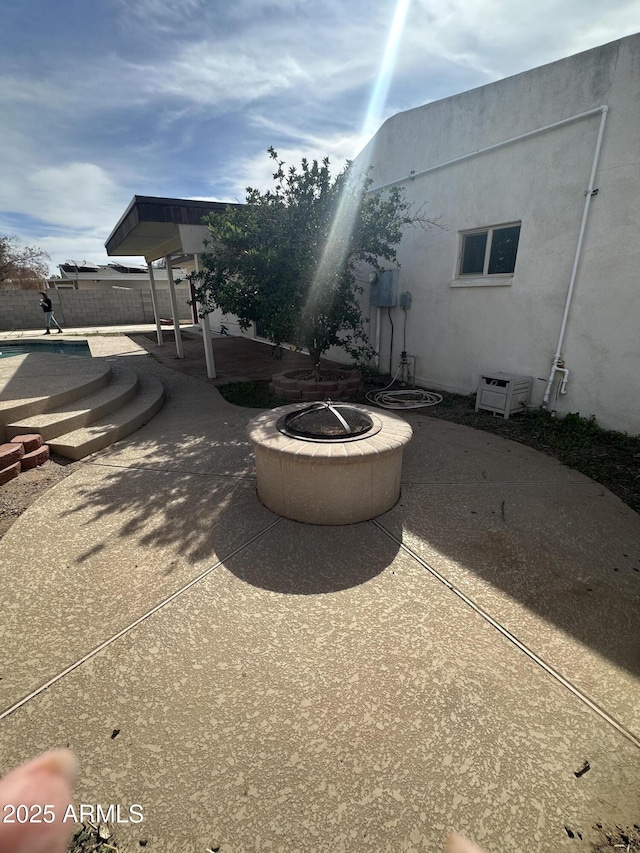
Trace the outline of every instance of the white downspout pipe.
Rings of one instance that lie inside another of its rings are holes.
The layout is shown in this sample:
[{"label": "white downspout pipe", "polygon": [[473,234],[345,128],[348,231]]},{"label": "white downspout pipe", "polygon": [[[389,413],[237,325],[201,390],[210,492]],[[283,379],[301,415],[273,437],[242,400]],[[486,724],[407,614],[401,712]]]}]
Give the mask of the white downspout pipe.
[{"label": "white downspout pipe", "polygon": [[[201,326],[203,337],[206,367],[207,367],[207,376],[211,379],[216,378],[216,373],[210,325],[209,314],[205,313],[201,319]],[[199,254],[195,253],[194,257],[195,270],[197,274],[200,270],[199,259]]]},{"label": "white downspout pipe", "polygon": [[183,347],[181,336],[179,317],[175,287],[171,262],[171,255],[165,255],[168,278],[170,300],[172,310],[177,357],[180,359],[184,358]]},{"label": "white downspout pipe", "polygon": [[585,199],[581,224],[572,268],[556,350],[552,363],[551,368],[543,398],[543,407],[546,408],[548,404],[554,379],[557,372],[565,373],[559,393],[566,393],[566,387],[568,379],[568,373],[563,362],[561,352],[564,341],[565,332],[574,289],[575,282],[580,259],[590,204],[594,189],[594,185],[599,159],[608,107],[606,105],[599,108],[601,116],[598,134],[587,191],[585,193]]},{"label": "white downspout pipe", "polygon": [[380,307],[376,307],[376,324],[375,341],[376,363],[376,369],[380,370],[379,369],[380,365],[380,354],[381,332],[381,311]]},{"label": "white downspout pipe", "polygon": [[156,288],[152,263],[148,261],[147,264],[149,274],[151,297],[157,334],[157,342],[159,346],[163,345],[163,335],[159,315]]}]

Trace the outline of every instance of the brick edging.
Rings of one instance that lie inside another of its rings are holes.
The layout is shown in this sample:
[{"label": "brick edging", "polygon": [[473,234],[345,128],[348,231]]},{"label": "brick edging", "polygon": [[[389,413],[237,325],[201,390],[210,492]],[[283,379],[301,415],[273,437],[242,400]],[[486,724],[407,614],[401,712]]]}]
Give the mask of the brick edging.
[{"label": "brick edging", "polygon": [[340,400],[347,399],[357,392],[361,384],[361,373],[358,369],[340,371],[344,378],[328,380],[300,380],[290,375],[298,371],[284,372],[273,376],[269,387],[272,392],[283,399],[294,401],[313,401],[329,399],[334,400]]},{"label": "brick edging", "polygon": [[[0,486],[17,477],[22,471],[34,468],[43,464],[50,458],[49,446],[43,443],[42,435],[35,433],[14,436],[10,442],[0,445]],[[9,464],[5,464],[10,460],[16,460]]]}]

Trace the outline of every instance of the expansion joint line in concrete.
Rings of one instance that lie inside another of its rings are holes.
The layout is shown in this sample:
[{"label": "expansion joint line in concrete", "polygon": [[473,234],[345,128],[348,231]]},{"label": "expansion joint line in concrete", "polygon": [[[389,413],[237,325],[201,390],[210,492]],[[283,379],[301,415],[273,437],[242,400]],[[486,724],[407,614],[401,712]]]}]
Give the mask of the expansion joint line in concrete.
[{"label": "expansion joint line in concrete", "polygon": [[56,683],[152,616],[197,584],[225,562],[238,554],[263,536],[282,520],[280,516],[224,557],[153,607],[131,623],[101,643],[79,659],[54,676],[45,683],[0,713],[0,722],[30,701],[38,696]]},{"label": "expansion joint line in concrete", "polygon": [[451,482],[438,480],[424,481],[402,481],[402,487],[462,487],[466,488],[473,487],[526,487],[530,486],[538,488],[542,487],[546,488],[555,486],[564,488],[571,487],[577,487],[581,488],[597,486],[600,485],[593,481],[579,482],[569,482],[555,481],[551,482],[536,480],[538,481],[497,481],[485,480],[459,481]]},{"label": "expansion joint line in concrete", "polygon": [[406,553],[415,560],[433,576],[479,615],[548,674],[557,681],[635,746],[640,748],[640,739],[549,664],[523,643],[437,570],[378,522],[372,518],[371,523],[387,536]]}]

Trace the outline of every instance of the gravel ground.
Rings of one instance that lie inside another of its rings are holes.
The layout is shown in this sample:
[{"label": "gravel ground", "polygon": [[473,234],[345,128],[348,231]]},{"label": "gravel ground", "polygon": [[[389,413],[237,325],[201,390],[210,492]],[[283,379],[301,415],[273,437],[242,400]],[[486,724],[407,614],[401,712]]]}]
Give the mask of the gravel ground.
[{"label": "gravel ground", "polygon": [[76,463],[52,453],[51,459],[39,467],[22,472],[19,476],[0,487],[0,537],[1,539],[25,510],[50,488],[72,473]]}]

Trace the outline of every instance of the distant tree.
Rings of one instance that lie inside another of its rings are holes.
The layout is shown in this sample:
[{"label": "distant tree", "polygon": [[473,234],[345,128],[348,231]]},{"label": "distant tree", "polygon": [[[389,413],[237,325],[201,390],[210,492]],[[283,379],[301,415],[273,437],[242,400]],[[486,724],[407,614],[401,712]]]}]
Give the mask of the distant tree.
[{"label": "distant tree", "polygon": [[204,257],[201,272],[191,275],[196,288],[196,298],[206,313],[218,308],[239,318],[241,328],[246,329],[254,322],[279,347],[284,343],[308,350],[317,373],[321,355],[334,345],[358,359],[372,356],[358,299],[363,290],[358,271],[364,261],[379,271],[382,262],[396,264],[396,248],[406,227],[431,228],[438,220],[425,218],[422,208],[415,211],[400,188],[394,187],[385,194],[367,192],[372,182],[368,174],[359,174],[350,163],[332,180],[327,157],[320,163],[303,159],[299,169],[291,165],[288,169],[272,147],[268,154],[276,162],[275,187],[265,193],[248,187],[245,206],[211,214],[205,219],[212,234],[211,249]]},{"label": "distant tree", "polygon": [[48,265],[46,261],[51,258],[46,252],[34,246],[21,245],[16,235],[0,235],[0,289],[31,289],[40,290],[45,289],[48,275]]}]

